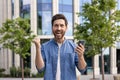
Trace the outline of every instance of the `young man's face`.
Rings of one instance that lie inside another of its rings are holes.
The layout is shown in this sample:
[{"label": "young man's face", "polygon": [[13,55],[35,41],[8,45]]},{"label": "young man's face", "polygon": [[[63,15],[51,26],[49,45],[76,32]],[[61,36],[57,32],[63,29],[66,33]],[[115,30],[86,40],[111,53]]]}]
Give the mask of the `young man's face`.
[{"label": "young man's face", "polygon": [[63,19],[57,19],[59,20],[55,20],[53,23],[52,29],[54,36],[56,40],[59,40],[62,39],[60,40],[64,39],[64,36],[67,29],[67,25],[66,27],[65,22]]}]

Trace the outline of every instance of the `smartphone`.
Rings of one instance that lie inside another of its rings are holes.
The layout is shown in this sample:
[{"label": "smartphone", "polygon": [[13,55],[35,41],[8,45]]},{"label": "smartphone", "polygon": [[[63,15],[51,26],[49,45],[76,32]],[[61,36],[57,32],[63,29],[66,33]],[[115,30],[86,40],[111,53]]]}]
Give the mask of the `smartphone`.
[{"label": "smartphone", "polygon": [[81,45],[85,45],[85,41],[84,40],[80,40],[78,43],[78,45],[83,44]]}]

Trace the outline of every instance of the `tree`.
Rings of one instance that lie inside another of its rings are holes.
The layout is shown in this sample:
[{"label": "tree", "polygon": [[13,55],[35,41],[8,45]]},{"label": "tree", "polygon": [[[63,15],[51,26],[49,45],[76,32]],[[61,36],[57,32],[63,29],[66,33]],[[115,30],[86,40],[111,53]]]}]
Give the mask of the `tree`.
[{"label": "tree", "polygon": [[31,46],[31,43],[32,39],[36,36],[31,34],[32,32],[30,29],[30,23],[28,22],[31,22],[27,19],[17,18],[13,20],[7,19],[9,20],[6,20],[5,24],[4,22],[1,28],[0,26],[0,33],[1,37],[0,39],[0,43],[2,43],[3,47],[6,48],[11,49],[9,50],[14,50],[15,53],[20,55],[20,56],[22,59],[22,80],[23,80],[24,76],[24,67],[23,60],[27,57],[25,56],[30,56],[30,53],[27,51],[29,50]]},{"label": "tree", "polygon": [[[119,26],[120,20],[120,11],[115,9],[116,7],[116,1],[114,0],[92,0],[92,2],[90,3],[85,3],[83,7],[81,8],[83,8],[81,13],[78,13],[79,16],[82,16],[83,20],[83,23],[79,24],[76,24],[76,28],[75,28],[76,30],[74,34],[75,37],[74,38],[78,40],[82,39],[86,41],[86,47],[87,45],[86,50],[87,48],[86,52],[88,56],[92,56],[93,58],[96,54],[100,54],[101,52],[101,60],[102,64],[101,62],[102,72],[102,80],[104,80],[104,59],[103,52],[106,48],[114,46],[115,42],[119,40],[120,32],[120,24]],[[95,77],[94,70],[93,68],[93,80]],[[94,66],[92,67],[94,68]]]}]

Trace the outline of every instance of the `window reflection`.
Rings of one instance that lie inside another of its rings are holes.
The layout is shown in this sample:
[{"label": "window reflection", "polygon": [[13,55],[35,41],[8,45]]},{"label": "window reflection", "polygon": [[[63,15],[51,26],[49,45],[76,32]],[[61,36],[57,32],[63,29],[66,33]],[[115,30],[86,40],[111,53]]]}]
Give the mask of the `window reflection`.
[{"label": "window reflection", "polygon": [[46,11],[41,13],[38,12],[38,26],[39,24],[38,29],[38,34],[46,35],[50,35],[52,33],[51,28],[51,12],[47,11],[49,12]]},{"label": "window reflection", "polygon": [[21,0],[20,7],[20,15],[21,17],[30,19],[30,0]]},{"label": "window reflection", "polygon": [[52,2],[51,4],[52,0],[37,0],[37,22],[38,26],[37,27],[37,31],[38,35],[51,35],[52,34],[51,25],[51,21],[52,11],[51,13],[52,9]]},{"label": "window reflection", "polygon": [[59,3],[62,4],[72,5],[72,0],[59,0]]},{"label": "window reflection", "polygon": [[73,11],[72,13],[73,9],[72,6],[73,8],[72,0],[59,0],[59,13],[64,14],[68,21],[68,29],[65,35],[68,36],[72,36],[73,34],[73,16],[72,18],[73,14],[72,15]]},{"label": "window reflection", "polygon": [[38,8],[37,6],[38,11],[51,11],[52,9],[52,4],[50,3],[38,3]]},{"label": "window reflection", "polygon": [[37,3],[52,3],[52,0],[37,0]]},{"label": "window reflection", "polygon": [[14,17],[14,0],[12,0],[12,17]]},{"label": "window reflection", "polygon": [[59,11],[62,12],[70,12],[71,14],[72,10],[72,6],[70,5],[59,4]]}]

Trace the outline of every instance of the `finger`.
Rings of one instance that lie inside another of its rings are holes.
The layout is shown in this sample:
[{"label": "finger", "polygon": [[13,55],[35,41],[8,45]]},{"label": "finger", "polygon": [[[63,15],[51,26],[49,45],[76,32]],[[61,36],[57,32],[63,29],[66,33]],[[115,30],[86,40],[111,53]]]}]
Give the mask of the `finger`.
[{"label": "finger", "polygon": [[83,48],[85,47],[81,44],[77,45]]},{"label": "finger", "polygon": [[78,53],[82,53],[84,51],[80,50],[82,49],[76,48],[76,50]]},{"label": "finger", "polygon": [[34,43],[40,43],[40,38],[37,37],[32,40]]},{"label": "finger", "polygon": [[84,53],[84,49],[80,48],[82,47],[77,47],[76,50],[78,53],[82,53],[83,54]]},{"label": "finger", "polygon": [[80,56],[84,55],[83,54],[80,50],[76,50],[77,54]]},{"label": "finger", "polygon": [[84,51],[84,47],[77,46],[77,50],[78,49],[82,51]]}]

